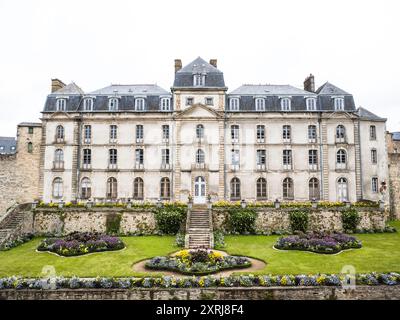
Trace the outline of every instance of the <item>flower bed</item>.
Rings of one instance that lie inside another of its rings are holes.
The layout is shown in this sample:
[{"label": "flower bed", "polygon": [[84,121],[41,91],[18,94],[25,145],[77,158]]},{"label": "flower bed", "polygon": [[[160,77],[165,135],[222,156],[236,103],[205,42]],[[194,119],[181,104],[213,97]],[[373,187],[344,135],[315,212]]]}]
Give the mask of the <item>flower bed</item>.
[{"label": "flower bed", "polygon": [[76,256],[94,252],[111,251],[119,250],[125,247],[124,243],[117,237],[94,233],[86,233],[74,232],[63,238],[47,238],[43,240],[37,249],[40,251],[48,251],[56,253],[62,256]]},{"label": "flower bed", "polygon": [[361,242],[354,237],[339,233],[315,233],[299,233],[299,234],[286,237],[279,238],[274,246],[275,248],[283,250],[294,250],[309,251],[317,253],[330,254],[334,254],[346,249],[357,248],[361,248],[362,246]]},{"label": "flower bed", "polygon": [[150,269],[174,271],[185,274],[198,274],[198,275],[214,273],[222,270],[238,268],[246,268],[251,266],[251,262],[247,258],[238,256],[224,256],[220,253],[215,251],[202,249],[195,250],[182,250],[173,256],[161,256],[153,258],[146,263],[146,267]]}]

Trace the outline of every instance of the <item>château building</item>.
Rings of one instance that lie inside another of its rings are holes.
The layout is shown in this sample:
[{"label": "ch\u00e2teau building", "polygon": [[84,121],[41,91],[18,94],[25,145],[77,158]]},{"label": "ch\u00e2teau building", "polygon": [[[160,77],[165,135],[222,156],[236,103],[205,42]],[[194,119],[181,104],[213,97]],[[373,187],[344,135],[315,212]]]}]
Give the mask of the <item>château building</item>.
[{"label": "ch\u00e2teau building", "polygon": [[204,203],[209,196],[214,200],[264,200],[303,201],[312,199],[334,201],[379,200],[380,184],[388,179],[388,159],[385,139],[386,121],[363,108],[356,108],[353,95],[327,82],[316,90],[313,75],[306,78],[303,89],[287,85],[256,85],[246,84],[228,92],[223,73],[217,67],[217,60],[213,59],[207,62],[200,57],[183,67],[180,59],[175,60],[174,81],[170,91],[153,84],[113,85],[91,92],[85,92],[74,83],[66,85],[58,79],[52,79],[52,91],[47,97],[42,115],[41,168],[39,197],[46,202],[69,201],[90,199],[100,201],[124,199],[156,201],[160,199],[186,201],[191,195],[195,203]]}]

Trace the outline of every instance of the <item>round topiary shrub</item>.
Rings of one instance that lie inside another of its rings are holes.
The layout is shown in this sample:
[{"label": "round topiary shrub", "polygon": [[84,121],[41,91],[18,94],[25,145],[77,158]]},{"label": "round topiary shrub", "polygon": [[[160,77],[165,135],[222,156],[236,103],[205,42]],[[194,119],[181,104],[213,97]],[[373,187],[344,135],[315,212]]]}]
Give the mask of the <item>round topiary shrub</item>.
[{"label": "round topiary shrub", "polygon": [[255,224],[257,216],[257,212],[255,210],[247,208],[246,209],[242,208],[234,209],[229,210],[228,223],[229,228],[232,233],[243,234],[250,234],[255,233]]},{"label": "round topiary shrub", "polygon": [[309,222],[309,215],[307,211],[301,210],[294,210],[289,213],[290,224],[292,232],[300,231],[304,233],[307,231]]},{"label": "round topiary shrub", "polygon": [[155,211],[155,217],[159,231],[164,234],[177,234],[180,230],[182,224],[186,218],[186,212],[184,209],[176,208],[163,208]]}]

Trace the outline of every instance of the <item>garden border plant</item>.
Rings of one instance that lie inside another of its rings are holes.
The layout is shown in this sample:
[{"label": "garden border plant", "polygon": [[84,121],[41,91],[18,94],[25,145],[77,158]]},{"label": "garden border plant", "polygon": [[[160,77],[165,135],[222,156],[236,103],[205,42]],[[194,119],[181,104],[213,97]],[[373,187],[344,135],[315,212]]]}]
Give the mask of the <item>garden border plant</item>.
[{"label": "garden border plant", "polygon": [[309,224],[309,211],[299,209],[290,211],[289,216],[290,224],[292,232],[300,231],[303,232],[307,232]]},{"label": "garden border plant", "polygon": [[228,217],[227,222],[228,230],[233,234],[255,234],[256,232],[255,224],[258,214],[255,209],[251,208],[232,208],[228,210]]},{"label": "garden border plant", "polygon": [[163,234],[170,235],[176,235],[179,231],[183,231],[183,225],[186,221],[186,211],[185,207],[174,206],[164,206],[153,211],[155,216],[156,221],[158,230]]}]

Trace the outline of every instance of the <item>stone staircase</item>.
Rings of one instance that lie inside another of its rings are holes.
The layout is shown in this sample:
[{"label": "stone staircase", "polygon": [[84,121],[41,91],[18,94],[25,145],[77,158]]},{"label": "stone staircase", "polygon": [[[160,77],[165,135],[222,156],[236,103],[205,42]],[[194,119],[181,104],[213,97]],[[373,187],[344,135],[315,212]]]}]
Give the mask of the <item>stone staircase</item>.
[{"label": "stone staircase", "polygon": [[30,204],[21,204],[23,205],[18,205],[9,210],[6,214],[0,221],[0,246],[7,240],[12,236],[16,234],[23,223],[25,215],[25,209],[32,205]]},{"label": "stone staircase", "polygon": [[212,224],[209,211],[206,206],[194,206],[188,215],[187,228],[186,235],[187,233],[187,238],[186,247],[190,249],[201,248],[213,248],[213,241]]}]

